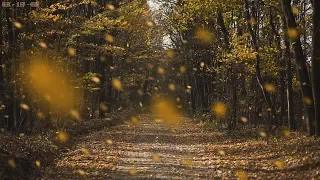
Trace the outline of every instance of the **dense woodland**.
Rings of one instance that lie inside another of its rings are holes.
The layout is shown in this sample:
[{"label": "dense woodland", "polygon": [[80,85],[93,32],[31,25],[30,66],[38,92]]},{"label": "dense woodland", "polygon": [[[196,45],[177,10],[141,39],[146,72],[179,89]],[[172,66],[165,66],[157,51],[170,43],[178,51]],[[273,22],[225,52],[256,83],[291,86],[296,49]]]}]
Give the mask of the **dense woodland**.
[{"label": "dense woodland", "polygon": [[[26,136],[47,136],[57,143],[58,148],[67,141],[71,129],[77,128],[77,124],[88,122],[92,123],[109,120],[115,115],[119,115],[118,119],[129,120],[134,125],[140,124],[139,114],[144,113],[154,114],[155,121],[168,125],[174,132],[183,122],[180,117],[187,117],[202,127],[208,127],[217,131],[238,132],[242,130],[257,130],[258,135],[264,138],[281,131],[285,137],[291,133],[299,133],[317,139],[320,135],[320,1],[312,0],[149,0],[40,0],[37,8],[31,5],[32,0],[26,0],[22,8],[17,0],[3,0],[0,10],[0,104],[0,124],[2,140],[0,144],[0,153],[9,157],[16,153],[5,145],[7,141]],[[5,166],[16,167],[16,163],[10,158],[4,162]],[[242,179],[247,176],[242,170],[237,176]],[[3,2],[11,2],[10,7],[5,7]],[[36,166],[40,166],[40,161],[36,161]]]}]

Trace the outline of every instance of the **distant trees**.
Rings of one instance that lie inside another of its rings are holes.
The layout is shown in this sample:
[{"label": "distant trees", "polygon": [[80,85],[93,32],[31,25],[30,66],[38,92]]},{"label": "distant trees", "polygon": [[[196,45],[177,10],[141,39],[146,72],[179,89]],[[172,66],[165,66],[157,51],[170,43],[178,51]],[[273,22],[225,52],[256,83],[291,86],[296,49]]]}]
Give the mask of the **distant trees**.
[{"label": "distant trees", "polygon": [[[319,135],[319,119],[318,86],[317,63],[319,34],[318,29],[319,19],[317,9],[319,4],[314,1],[299,1],[284,0],[280,2],[272,0],[264,1],[256,1],[248,0],[240,1],[234,0],[226,2],[220,1],[201,1],[197,0],[187,1],[179,1],[175,4],[169,1],[162,0],[163,10],[167,17],[163,19],[167,33],[171,40],[172,47],[177,54],[176,58],[180,60],[175,66],[186,66],[186,76],[181,76],[190,87],[184,99],[185,103],[190,105],[193,114],[206,112],[204,106],[206,99],[210,105],[220,101],[228,106],[228,112],[225,119],[219,121],[223,124],[227,124],[230,129],[235,129],[234,125],[230,125],[242,120],[255,125],[259,123],[277,126],[286,125],[293,130],[303,122],[299,120],[302,116],[308,129],[308,135]],[[310,57],[312,62],[311,71],[308,67]],[[292,53],[294,54],[295,64],[291,62]],[[292,71],[293,64],[298,71]],[[302,92],[299,96],[298,88]],[[301,109],[303,103],[306,108]],[[313,47],[312,54],[309,48]],[[313,31],[309,30],[312,25]],[[206,90],[202,92],[204,86]]]}]

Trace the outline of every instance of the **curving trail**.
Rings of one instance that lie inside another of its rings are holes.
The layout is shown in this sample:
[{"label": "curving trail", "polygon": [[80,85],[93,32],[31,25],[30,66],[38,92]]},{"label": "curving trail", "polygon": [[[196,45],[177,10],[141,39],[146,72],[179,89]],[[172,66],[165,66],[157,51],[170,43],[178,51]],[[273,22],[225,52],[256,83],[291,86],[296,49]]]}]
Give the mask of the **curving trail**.
[{"label": "curving trail", "polygon": [[[263,140],[245,140],[248,138],[236,137],[230,137],[226,134],[218,132],[207,132],[203,131],[195,124],[191,123],[190,119],[184,117],[184,123],[174,131],[158,124],[153,121],[152,115],[148,114],[143,114],[139,116],[141,123],[136,126],[132,126],[127,123],[95,132],[83,138],[79,144],[74,148],[57,160],[56,164],[43,170],[41,179],[234,179],[238,178],[245,179],[248,175],[249,179],[302,179],[316,177],[319,170],[319,165],[310,169],[301,167],[294,164],[294,159],[290,159],[294,148],[285,151],[278,149],[282,146],[278,147]],[[289,161],[283,162],[278,159],[286,159]],[[295,151],[300,157],[299,151]]]}]

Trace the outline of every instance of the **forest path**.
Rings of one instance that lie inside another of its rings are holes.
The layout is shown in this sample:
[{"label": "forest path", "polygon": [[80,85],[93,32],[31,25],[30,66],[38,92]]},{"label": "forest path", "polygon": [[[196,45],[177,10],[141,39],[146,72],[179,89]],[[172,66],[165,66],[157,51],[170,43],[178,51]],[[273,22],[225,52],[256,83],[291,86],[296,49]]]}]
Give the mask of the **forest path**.
[{"label": "forest path", "polygon": [[[273,179],[300,179],[298,175],[305,174],[307,170],[292,168],[281,170],[281,161],[275,161],[288,155],[287,151],[278,151],[276,146],[270,145],[262,140],[247,140],[241,137],[232,138],[225,134],[218,132],[205,132],[201,129],[188,118],[184,118],[184,123],[174,130],[169,129],[153,121],[155,119],[149,114],[143,114],[138,116],[141,121],[139,125],[133,126],[126,123],[95,132],[83,138],[80,143],[76,145],[74,149],[63,155],[54,165],[43,170],[42,175],[42,179],[222,179],[220,178],[234,179],[238,177],[244,179],[248,176],[255,179],[267,179],[268,177]],[[302,177],[312,176],[312,172],[308,174]],[[274,162],[279,162],[277,167]]]}]

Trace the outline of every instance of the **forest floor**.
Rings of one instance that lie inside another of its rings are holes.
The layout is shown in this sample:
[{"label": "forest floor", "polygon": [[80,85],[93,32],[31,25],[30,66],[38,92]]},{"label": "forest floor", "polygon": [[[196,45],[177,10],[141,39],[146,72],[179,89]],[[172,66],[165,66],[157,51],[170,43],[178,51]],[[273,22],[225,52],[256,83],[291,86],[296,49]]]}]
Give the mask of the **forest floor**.
[{"label": "forest floor", "polygon": [[320,145],[319,140],[296,133],[290,133],[286,132],[284,136],[272,136],[263,138],[259,136],[259,132],[250,134],[244,131],[232,132],[215,132],[205,131],[188,118],[184,118],[184,123],[175,129],[171,129],[154,122],[152,115],[148,114],[142,114],[137,117],[141,120],[140,125],[133,125],[128,122],[94,132],[82,137],[74,147],[57,158],[54,164],[41,168],[41,174],[35,179],[237,179],[307,179],[320,179]]}]

